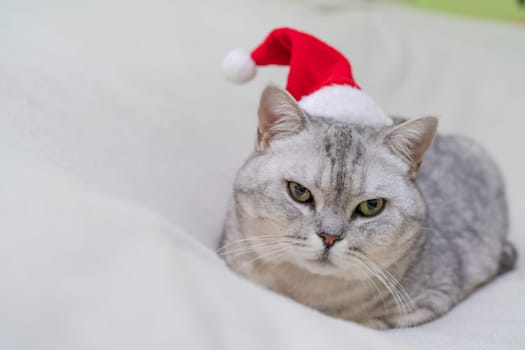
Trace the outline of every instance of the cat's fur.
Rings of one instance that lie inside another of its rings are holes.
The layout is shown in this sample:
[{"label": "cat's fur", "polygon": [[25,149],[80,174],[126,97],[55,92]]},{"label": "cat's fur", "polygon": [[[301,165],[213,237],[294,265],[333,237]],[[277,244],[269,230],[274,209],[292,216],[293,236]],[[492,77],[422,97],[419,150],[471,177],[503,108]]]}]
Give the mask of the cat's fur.
[{"label": "cat's fur", "polygon": [[[221,253],[230,267],[245,277],[332,316],[352,320],[376,328],[400,327],[421,324],[441,315],[499,273],[512,268],[516,257],[514,249],[507,241],[507,210],[503,182],[495,164],[477,144],[464,137],[435,135],[437,124],[436,118],[423,118],[386,127],[366,127],[319,116],[308,116],[286,92],[274,87],[268,87],[261,98],[257,144],[255,150],[240,170],[235,181],[233,198],[226,219]],[[354,211],[359,202],[376,197],[386,198],[385,209],[373,218],[358,217]],[[308,204],[295,202],[288,192],[287,181],[300,183],[311,191],[315,202]],[[321,231],[344,237],[327,249],[318,235]]]}]

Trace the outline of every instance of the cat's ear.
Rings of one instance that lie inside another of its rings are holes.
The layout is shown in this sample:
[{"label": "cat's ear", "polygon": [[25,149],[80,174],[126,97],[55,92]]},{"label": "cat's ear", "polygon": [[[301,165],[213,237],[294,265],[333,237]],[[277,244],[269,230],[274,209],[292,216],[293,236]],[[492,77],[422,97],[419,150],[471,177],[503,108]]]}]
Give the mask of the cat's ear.
[{"label": "cat's ear", "polygon": [[433,117],[425,117],[408,121],[392,129],[385,138],[386,145],[405,160],[410,166],[409,176],[414,177],[416,175],[425,153],[431,145],[436,133],[438,122],[437,118]]},{"label": "cat's ear", "polygon": [[283,136],[299,132],[304,127],[305,121],[305,117],[294,98],[288,92],[277,87],[271,85],[266,87],[261,96],[258,113],[258,146],[263,149],[267,147],[271,139],[277,136]]}]

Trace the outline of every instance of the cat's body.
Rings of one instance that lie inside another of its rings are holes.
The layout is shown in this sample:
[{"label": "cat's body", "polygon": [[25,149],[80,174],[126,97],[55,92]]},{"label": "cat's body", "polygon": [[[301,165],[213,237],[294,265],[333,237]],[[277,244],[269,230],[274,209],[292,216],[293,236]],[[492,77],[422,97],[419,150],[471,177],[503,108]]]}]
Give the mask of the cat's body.
[{"label": "cat's body", "polygon": [[[273,89],[270,98],[263,97],[259,114],[259,142],[256,150],[240,170],[235,183],[234,194],[225,224],[222,252],[229,266],[247,278],[328,314],[378,328],[400,327],[420,324],[442,315],[477,288],[514,264],[515,250],[507,241],[507,212],[503,181],[496,166],[481,148],[465,137],[437,136],[430,147],[436,126],[434,118],[425,118],[397,126],[368,128],[326,118],[308,116],[292,105],[282,108],[288,101]],[[371,198],[385,198],[384,210],[373,216],[358,215],[355,208]],[[286,183],[302,183],[313,199],[303,204],[294,200],[286,190]],[[335,241],[326,242],[324,235],[327,231]],[[274,121],[266,126],[265,120]]]}]

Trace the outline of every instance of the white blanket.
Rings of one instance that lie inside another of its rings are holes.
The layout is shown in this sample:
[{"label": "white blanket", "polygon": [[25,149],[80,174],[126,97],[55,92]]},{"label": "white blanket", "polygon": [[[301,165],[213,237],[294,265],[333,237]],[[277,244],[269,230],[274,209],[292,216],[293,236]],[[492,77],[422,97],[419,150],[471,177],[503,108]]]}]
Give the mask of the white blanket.
[{"label": "white blanket", "polygon": [[525,267],[520,259],[517,270],[488,285],[440,319],[418,328],[380,332],[328,317],[250,283],[231,273],[214,253],[233,175],[253,144],[258,95],[269,79],[284,86],[286,70],[278,68],[262,70],[254,83],[240,88],[223,82],[219,68],[222,55],[234,46],[254,47],[273,26],[288,25],[314,33],[342,50],[351,60],[358,83],[389,112],[411,117],[431,113],[441,117],[441,131],[466,133],[483,143],[498,160],[508,181],[512,225],[511,236],[521,252],[525,251],[525,193],[523,155],[525,52],[525,27],[446,17],[392,6],[351,2],[347,5],[318,5],[314,2],[210,1],[49,1],[41,5],[39,1],[0,2],[0,349],[386,349],[525,349]]}]

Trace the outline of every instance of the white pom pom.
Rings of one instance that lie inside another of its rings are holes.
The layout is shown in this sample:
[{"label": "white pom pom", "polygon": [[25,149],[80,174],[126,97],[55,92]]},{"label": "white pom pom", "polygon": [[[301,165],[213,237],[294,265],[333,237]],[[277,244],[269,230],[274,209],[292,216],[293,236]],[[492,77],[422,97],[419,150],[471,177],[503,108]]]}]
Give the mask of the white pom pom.
[{"label": "white pom pom", "polygon": [[238,83],[239,84],[247,82],[254,78],[256,71],[256,67],[255,63],[251,57],[249,53],[242,49],[234,49],[224,58],[222,67],[226,79],[234,83]]}]

